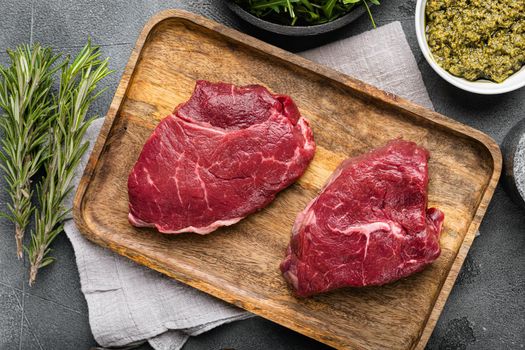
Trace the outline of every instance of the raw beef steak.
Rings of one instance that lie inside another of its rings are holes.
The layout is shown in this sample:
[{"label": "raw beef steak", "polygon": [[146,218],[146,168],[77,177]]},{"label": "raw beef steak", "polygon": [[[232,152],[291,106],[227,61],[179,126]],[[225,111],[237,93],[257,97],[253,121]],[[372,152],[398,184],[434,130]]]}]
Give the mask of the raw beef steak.
[{"label": "raw beef steak", "polygon": [[440,255],[439,237],[445,215],[436,208],[427,209],[428,152],[414,143],[401,140],[393,140],[383,147],[366,154],[344,161],[333,174],[319,195],[297,217],[292,230],[292,237],[285,258],[280,267],[284,277],[291,286],[297,296],[307,296],[347,286],[356,287],[385,284],[413,274],[432,262]]},{"label": "raw beef steak", "polygon": [[239,87],[229,84],[198,81],[193,94],[187,102],[178,106],[173,113],[162,120],[146,143],[128,178],[129,220],[133,225],[140,227],[156,227],[160,232],[167,233],[195,232],[201,234],[207,234],[222,226],[234,224],[246,216],[264,207],[272,201],[277,193],[291,184],[303,173],[314,155],[315,145],[312,132],[306,119],[300,116],[298,109],[290,97],[283,95],[273,95],[266,88],[256,85]]}]

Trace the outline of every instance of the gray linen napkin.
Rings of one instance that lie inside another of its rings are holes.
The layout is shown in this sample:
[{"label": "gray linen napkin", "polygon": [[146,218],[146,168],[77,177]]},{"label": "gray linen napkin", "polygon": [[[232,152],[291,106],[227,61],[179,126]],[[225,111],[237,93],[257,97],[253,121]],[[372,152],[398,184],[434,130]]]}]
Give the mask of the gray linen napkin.
[{"label": "gray linen napkin", "polygon": [[415,59],[407,42],[400,22],[394,22],[359,35],[328,44],[299,54],[303,57],[335,69],[384,90],[398,95],[425,107],[433,109],[433,105],[428,95]]},{"label": "gray linen napkin", "polygon": [[[252,315],[154,271],[138,265],[127,259],[87,241],[79,232],[73,221],[69,220],[65,225],[65,230],[73,246],[79,271],[82,289],[87,301],[92,332],[98,343],[103,346],[121,346],[147,340],[156,350],[176,350],[181,348],[189,336],[197,335],[224,323],[246,318]],[[428,107],[432,106],[416,63],[399,22],[395,22],[371,31],[301,53],[305,57],[328,66]],[[86,138],[93,141],[97,138],[103,119],[94,122],[87,133]],[[77,172],[78,180],[86,163],[89,149]]]}]

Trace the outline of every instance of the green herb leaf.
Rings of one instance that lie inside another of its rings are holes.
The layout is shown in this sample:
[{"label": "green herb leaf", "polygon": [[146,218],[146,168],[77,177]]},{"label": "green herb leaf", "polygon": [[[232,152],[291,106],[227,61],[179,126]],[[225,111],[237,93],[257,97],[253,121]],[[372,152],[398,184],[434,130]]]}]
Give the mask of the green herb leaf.
[{"label": "green herb leaf", "polygon": [[[370,10],[370,8],[367,3],[367,1],[367,0],[362,0],[364,5],[365,6],[368,13],[374,29],[375,27],[376,29],[376,25]],[[369,0],[368,1],[372,1],[373,0]],[[376,1],[378,0],[374,0]]]},{"label": "green herb leaf", "polygon": [[324,13],[327,18],[330,19],[332,18],[332,13],[337,0],[328,0],[322,7]]}]

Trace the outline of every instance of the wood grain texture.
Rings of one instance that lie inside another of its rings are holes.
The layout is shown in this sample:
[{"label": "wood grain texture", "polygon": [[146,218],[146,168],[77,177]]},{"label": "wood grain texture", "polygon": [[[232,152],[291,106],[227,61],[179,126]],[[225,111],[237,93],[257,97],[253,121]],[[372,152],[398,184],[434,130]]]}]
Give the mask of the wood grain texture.
[{"label": "wood grain texture", "polygon": [[[78,189],[75,200],[74,217],[79,228],[90,240],[210,294],[337,348],[346,349],[423,349],[445,303],[491,198],[501,171],[501,154],[497,145],[485,134],[393,95],[269,45],[196,15],[169,9],[153,17],[145,27],[133,51]],[[245,84],[262,84],[275,93],[289,94],[296,102],[302,114],[310,120],[318,148],[312,164],[298,182],[279,194],[268,207],[235,225],[206,236],[187,234],[173,236],[163,235],[151,229],[138,229],[128,223],[127,177],[145,142],[160,119],[170,113],[176,105],[188,99],[197,79]],[[387,286],[340,290],[307,299],[298,299],[292,296],[280,274],[278,266],[283,257],[295,216],[314,197],[341,160],[363,153],[396,137],[412,140],[431,151],[429,202],[445,212],[446,218],[441,240],[442,254],[436,262],[420,273]]]}]

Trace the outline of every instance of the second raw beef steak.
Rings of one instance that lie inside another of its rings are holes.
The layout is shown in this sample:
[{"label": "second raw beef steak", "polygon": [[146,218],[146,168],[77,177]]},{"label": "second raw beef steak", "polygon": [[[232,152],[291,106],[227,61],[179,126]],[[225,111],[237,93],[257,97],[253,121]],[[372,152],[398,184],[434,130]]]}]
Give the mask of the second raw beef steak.
[{"label": "second raw beef steak", "polygon": [[344,161],[334,173],[319,195],[297,216],[292,232],[292,237],[284,261],[280,264],[283,275],[298,296],[307,296],[347,286],[357,287],[386,284],[420,271],[440,256],[439,238],[445,214],[436,208],[427,209],[428,152],[414,143],[395,139],[383,147],[361,156]]}]

